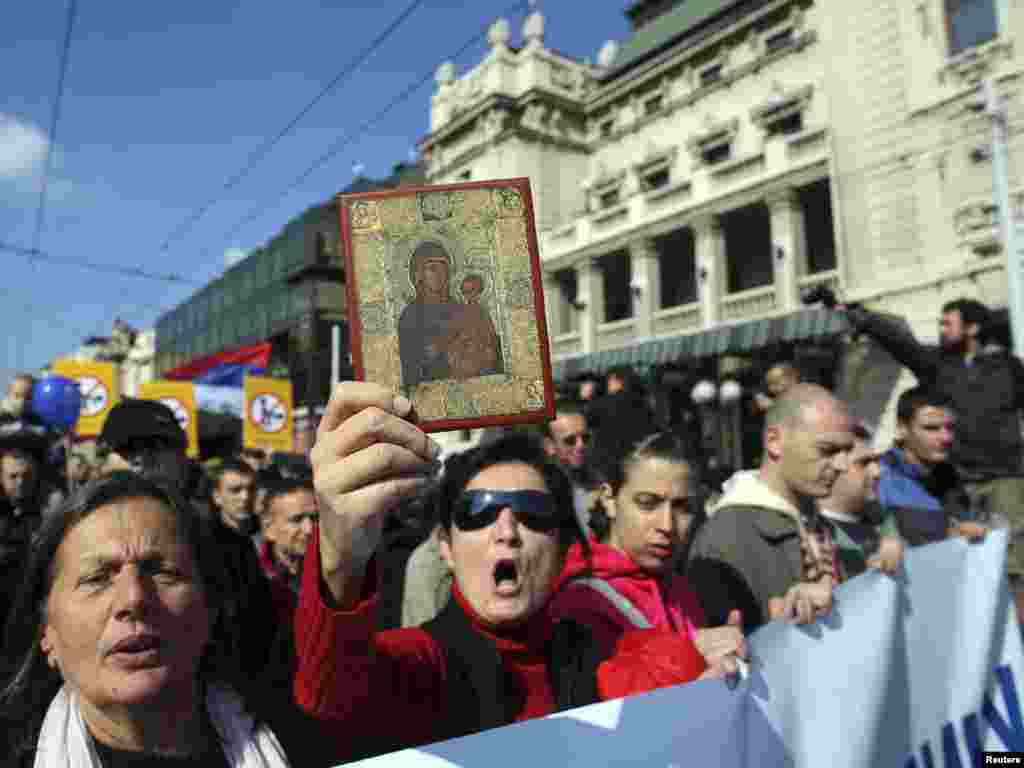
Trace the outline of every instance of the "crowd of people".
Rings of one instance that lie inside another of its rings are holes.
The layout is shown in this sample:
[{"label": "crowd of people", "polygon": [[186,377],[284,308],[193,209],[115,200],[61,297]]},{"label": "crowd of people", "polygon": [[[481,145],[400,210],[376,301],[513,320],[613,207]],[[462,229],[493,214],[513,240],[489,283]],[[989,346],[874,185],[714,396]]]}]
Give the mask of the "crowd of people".
[{"label": "crowd of people", "polygon": [[953,537],[980,539],[994,526],[1011,526],[1010,584],[1021,592],[1020,520],[1024,371],[1017,357],[986,344],[984,306],[963,300],[943,307],[941,346],[928,348],[861,308],[845,308],[853,327],[875,339],[915,373],[919,384],[898,396],[896,441],[883,446],[874,427],[852,419],[849,406],[786,360],[772,365],[753,407],[764,415],[759,461],[722,478],[711,471],[693,415],[674,408],[626,368],[579,378],[556,402],[555,419],[535,427],[488,430],[477,447],[442,458],[440,446],[417,426],[410,400],[373,382],[344,382],[333,390],[306,467],[277,469],[262,452],[244,451],[201,464],[187,458],[185,436],[170,410],[158,402],[126,399],[114,406],[98,438],[95,460],[64,446],[31,416],[31,377],[16,378],[0,408],[0,564],[6,576],[0,602],[5,625],[0,697],[0,752],[7,766],[239,765],[244,766],[327,765],[486,730],[595,702],[711,678],[732,686],[748,672],[747,636],[768,621],[809,624],[830,613],[836,586],[868,569],[897,574],[906,549]]}]

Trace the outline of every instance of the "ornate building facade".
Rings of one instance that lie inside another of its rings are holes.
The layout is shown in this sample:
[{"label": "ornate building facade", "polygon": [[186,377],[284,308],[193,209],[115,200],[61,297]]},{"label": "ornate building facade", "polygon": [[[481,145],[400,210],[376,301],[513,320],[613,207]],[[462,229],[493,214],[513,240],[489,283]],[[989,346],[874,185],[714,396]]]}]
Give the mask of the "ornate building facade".
[{"label": "ornate building facade", "polygon": [[476,67],[458,77],[450,63],[440,65],[431,106],[431,133],[421,142],[430,182],[529,176],[535,198],[549,332],[556,377],[619,363],[651,364],[711,354],[747,353],[782,340],[792,342],[835,334],[843,325],[822,313],[802,312],[801,297],[819,285],[879,309],[903,315],[923,340],[935,340],[937,315],[944,300],[964,295],[1005,306],[1007,292],[993,199],[989,118],[973,109],[982,79],[990,76],[1009,107],[1011,187],[1018,212],[1024,216],[1024,100],[1021,95],[1024,0],[684,0],[637,0],[626,9],[633,29],[629,39],[604,45],[595,64],[563,57],[546,45],[542,13],[529,15],[515,44],[507,21],[497,20],[490,32],[491,51]]}]

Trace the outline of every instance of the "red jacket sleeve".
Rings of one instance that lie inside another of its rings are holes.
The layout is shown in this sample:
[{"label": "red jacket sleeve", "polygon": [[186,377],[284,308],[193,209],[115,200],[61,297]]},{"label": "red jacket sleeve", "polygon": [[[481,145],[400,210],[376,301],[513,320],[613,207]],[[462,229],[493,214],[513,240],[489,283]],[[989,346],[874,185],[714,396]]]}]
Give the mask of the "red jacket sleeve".
[{"label": "red jacket sleeve", "polygon": [[338,722],[339,749],[352,753],[365,744],[373,744],[376,752],[430,742],[443,709],[444,656],[432,638],[421,629],[403,629],[376,633],[374,625],[378,600],[372,577],[360,603],[350,611],[332,609],[325,598],[320,574],[319,531],[313,535],[304,563],[302,583],[294,623],[297,663],[293,694],[299,706],[318,719]]},{"label": "red jacket sleeve", "polygon": [[620,635],[612,657],[598,666],[598,691],[603,700],[621,698],[695,680],[707,669],[704,659],[688,637],[663,629],[631,630]]}]

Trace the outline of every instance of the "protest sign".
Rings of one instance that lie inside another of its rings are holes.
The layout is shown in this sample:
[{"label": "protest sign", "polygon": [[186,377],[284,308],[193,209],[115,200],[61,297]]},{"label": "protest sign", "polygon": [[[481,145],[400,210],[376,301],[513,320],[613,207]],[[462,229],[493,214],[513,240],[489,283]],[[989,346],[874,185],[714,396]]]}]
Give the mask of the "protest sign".
[{"label": "protest sign", "polygon": [[809,628],[772,623],[751,636],[752,670],[749,679],[732,691],[721,681],[702,681],[580,709],[463,738],[352,763],[367,768],[515,767],[526,765],[594,766],[618,764],[656,768],[704,765],[732,768],[810,767],[826,764],[833,768],[963,768],[981,764],[981,751],[1024,750],[1024,734],[1018,682],[1024,672],[1021,634],[1005,577],[1007,532],[998,530],[976,545],[957,539],[909,551],[902,571],[896,579],[871,571],[837,588],[834,614]]}]

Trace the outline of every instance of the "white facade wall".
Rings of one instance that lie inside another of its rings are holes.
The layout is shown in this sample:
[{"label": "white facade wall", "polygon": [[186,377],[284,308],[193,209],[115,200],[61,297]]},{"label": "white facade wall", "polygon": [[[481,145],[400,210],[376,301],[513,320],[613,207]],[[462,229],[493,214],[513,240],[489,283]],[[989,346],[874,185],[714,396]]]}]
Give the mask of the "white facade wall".
[{"label": "white facade wall", "polygon": [[[1024,208],[1024,0],[999,0],[1000,30],[997,39],[951,57],[946,31],[945,0],[776,0],[696,42],[660,54],[607,84],[596,83],[593,69],[544,52],[541,41],[516,54],[498,46],[473,73],[440,87],[432,108],[433,150],[450,159],[477,145],[475,157],[430,179],[453,182],[468,169],[473,180],[528,175],[533,187],[544,270],[576,269],[582,313],[569,308],[548,279],[546,292],[554,358],[632,343],[653,335],[693,332],[723,322],[786,312],[796,308],[799,288],[813,284],[801,262],[777,273],[773,297],[751,297],[747,307],[731,306],[719,290],[725,255],[715,216],[758,200],[771,204],[773,238],[796,248],[803,223],[788,200],[791,189],[827,176],[831,187],[838,269],[825,281],[875,309],[901,314],[922,341],[936,340],[938,311],[944,302],[964,295],[1004,307],[1007,295],[992,196],[989,118],[968,109],[983,77],[993,76],[1011,111],[1010,182],[1019,215]],[[631,250],[634,278],[653,292],[659,276],[644,259],[647,238],[684,226],[694,230],[698,263],[709,271],[697,307],[660,309],[647,298],[639,304],[641,315],[611,326],[603,323],[603,285],[592,259],[622,247]],[[453,121],[452,94],[476,94],[461,113],[500,91],[517,110],[536,83],[553,83],[548,69],[553,61],[578,84],[560,94],[579,106],[586,119],[578,128],[585,148],[532,138],[510,122],[505,132],[486,133],[486,122],[447,143],[444,127]],[[789,99],[799,101],[803,122],[802,134],[768,138],[756,110]],[[706,167],[692,142],[725,125],[732,131],[731,159],[721,167]],[[649,160],[670,168],[670,188],[652,195],[641,181]],[[767,56],[765,40],[788,25],[796,44]],[[700,70],[720,62],[727,84],[702,87]],[[602,212],[600,194],[617,188],[621,202]],[[655,115],[646,114],[645,101],[659,93],[665,107]],[[610,137],[601,129],[609,118],[615,121]]]}]

